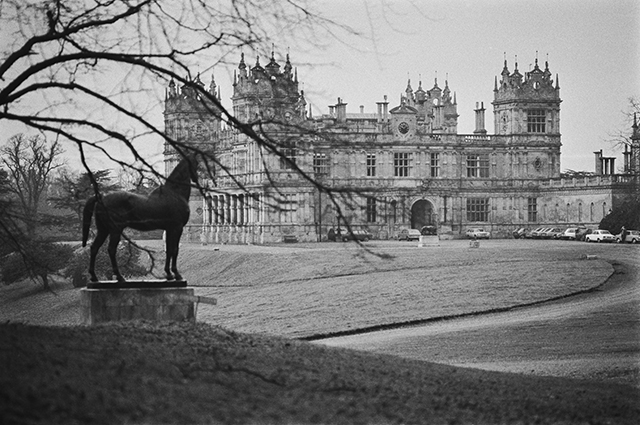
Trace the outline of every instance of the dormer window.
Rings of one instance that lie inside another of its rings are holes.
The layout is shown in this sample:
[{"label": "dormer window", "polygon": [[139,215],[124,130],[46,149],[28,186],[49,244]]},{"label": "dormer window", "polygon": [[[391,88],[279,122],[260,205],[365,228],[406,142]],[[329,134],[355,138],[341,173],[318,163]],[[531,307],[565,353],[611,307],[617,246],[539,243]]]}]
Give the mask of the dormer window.
[{"label": "dormer window", "polygon": [[527,133],[546,133],[546,113],[544,109],[531,109],[527,111]]}]

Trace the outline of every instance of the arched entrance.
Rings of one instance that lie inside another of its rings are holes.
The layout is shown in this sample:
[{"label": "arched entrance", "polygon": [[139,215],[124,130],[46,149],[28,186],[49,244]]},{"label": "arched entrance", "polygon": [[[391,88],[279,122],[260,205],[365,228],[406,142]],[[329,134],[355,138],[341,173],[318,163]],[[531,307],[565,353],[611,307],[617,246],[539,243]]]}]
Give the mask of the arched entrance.
[{"label": "arched entrance", "polygon": [[420,230],[423,226],[432,225],[436,226],[436,214],[434,210],[433,204],[427,200],[421,199],[413,204],[411,208],[411,228]]}]

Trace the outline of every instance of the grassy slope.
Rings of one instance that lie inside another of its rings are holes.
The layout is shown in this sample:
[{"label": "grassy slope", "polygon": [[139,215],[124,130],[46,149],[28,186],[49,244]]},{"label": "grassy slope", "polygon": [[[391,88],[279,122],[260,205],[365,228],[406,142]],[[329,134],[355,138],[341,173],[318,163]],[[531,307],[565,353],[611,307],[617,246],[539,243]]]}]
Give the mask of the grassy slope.
[{"label": "grassy slope", "polygon": [[198,320],[222,325],[235,330],[297,337],[367,328],[393,323],[400,323],[502,308],[535,302],[593,288],[605,280],[613,271],[609,264],[599,260],[586,262],[576,250],[576,245],[556,244],[557,250],[549,251],[549,244],[507,246],[501,241],[485,242],[480,250],[470,250],[464,241],[455,241],[438,248],[418,248],[413,244],[368,244],[372,252],[366,252],[352,244],[300,245],[274,248],[265,253],[262,247],[223,247],[218,251],[189,247],[182,251],[181,267],[190,284],[198,288],[197,294],[219,298],[218,306],[199,305]]},{"label": "grassy slope", "polygon": [[[640,391],[627,386],[486,372],[324,347],[277,337],[236,333],[209,324],[187,325],[118,324],[98,327],[43,328],[6,324],[0,326],[0,422],[66,423],[79,422],[114,423],[426,423],[634,423],[640,413],[636,404]],[[403,321],[535,300],[554,293],[558,295],[596,285],[612,272],[606,263],[581,260],[575,246],[557,245],[555,250],[529,248],[504,250],[502,243],[485,243],[480,251],[466,250],[462,244],[448,245],[436,252],[401,245],[378,251],[391,257],[373,256],[343,244],[287,247],[222,247],[220,251],[185,246],[181,255],[183,273],[201,294],[219,297],[218,307],[199,306],[198,320],[218,323],[229,329],[285,335],[308,335],[337,328],[360,328],[392,319]],[[16,287],[0,290],[0,321],[18,317],[30,323],[73,324],[79,320],[77,289],[60,289],[58,295],[31,293],[31,287]]]},{"label": "grassy slope", "polygon": [[182,423],[328,423],[467,423],[482,424],[511,423],[636,423],[640,410],[636,402],[640,393],[626,386],[485,372],[320,346],[282,338],[235,333],[205,324],[153,325],[138,323],[93,327],[40,328],[4,324],[0,328],[0,423]]}]

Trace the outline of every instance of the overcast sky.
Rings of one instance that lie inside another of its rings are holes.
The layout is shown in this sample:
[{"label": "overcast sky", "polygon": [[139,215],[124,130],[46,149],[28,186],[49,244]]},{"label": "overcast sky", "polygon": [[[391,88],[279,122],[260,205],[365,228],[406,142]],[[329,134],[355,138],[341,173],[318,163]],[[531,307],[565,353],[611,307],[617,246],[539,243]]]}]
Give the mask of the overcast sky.
[{"label": "overcast sky", "polygon": [[[605,154],[618,156],[617,166],[622,166],[622,157],[607,140],[610,135],[628,127],[623,112],[629,110],[629,97],[640,98],[640,2],[635,0],[309,0],[310,4],[321,13],[338,22],[348,24],[360,32],[360,36],[341,36],[337,39],[324,38],[316,40],[323,48],[306,49],[300,46],[275,45],[276,56],[281,62],[289,49],[292,65],[298,68],[298,78],[315,115],[326,113],[339,97],[348,104],[346,112],[358,112],[361,104],[369,112],[376,112],[376,104],[387,94],[391,107],[397,106],[410,78],[414,91],[421,80],[424,90],[432,88],[437,74],[439,86],[444,87],[445,78],[457,97],[459,118],[458,133],[468,134],[474,131],[474,110],[476,102],[485,102],[487,131],[493,132],[492,100],[495,77],[502,71],[505,57],[510,71],[514,69],[516,55],[519,69],[523,74],[533,66],[537,54],[541,68],[548,59],[551,74],[559,77],[561,99],[562,169],[594,171],[594,151],[603,149]],[[214,72],[225,106],[231,107],[233,65],[217,65]],[[158,87],[158,98],[149,100],[149,117],[162,126],[162,87]],[[162,141],[145,141],[143,149],[154,163],[162,164]],[[198,66],[206,85],[210,79],[210,65],[205,58]],[[21,129],[3,125],[4,141]],[[245,51],[247,65],[254,66],[255,55]],[[68,155],[77,156],[77,152],[71,148]],[[261,58],[261,65],[268,63],[268,58]],[[91,167],[104,167],[96,162]]]}]

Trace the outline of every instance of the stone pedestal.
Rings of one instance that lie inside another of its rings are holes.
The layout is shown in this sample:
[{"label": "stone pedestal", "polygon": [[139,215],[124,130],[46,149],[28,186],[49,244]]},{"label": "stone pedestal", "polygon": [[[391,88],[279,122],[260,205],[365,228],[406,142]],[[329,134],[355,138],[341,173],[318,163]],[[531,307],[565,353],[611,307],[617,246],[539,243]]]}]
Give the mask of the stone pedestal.
[{"label": "stone pedestal", "polygon": [[194,301],[198,299],[194,295],[194,289],[185,287],[163,288],[125,288],[114,285],[110,288],[85,288],[81,290],[82,318],[84,324],[91,325],[105,322],[116,321],[142,320],[157,321],[186,321],[195,322],[195,316]]},{"label": "stone pedestal", "polygon": [[439,236],[437,235],[422,235],[419,240],[418,247],[439,246]]}]

